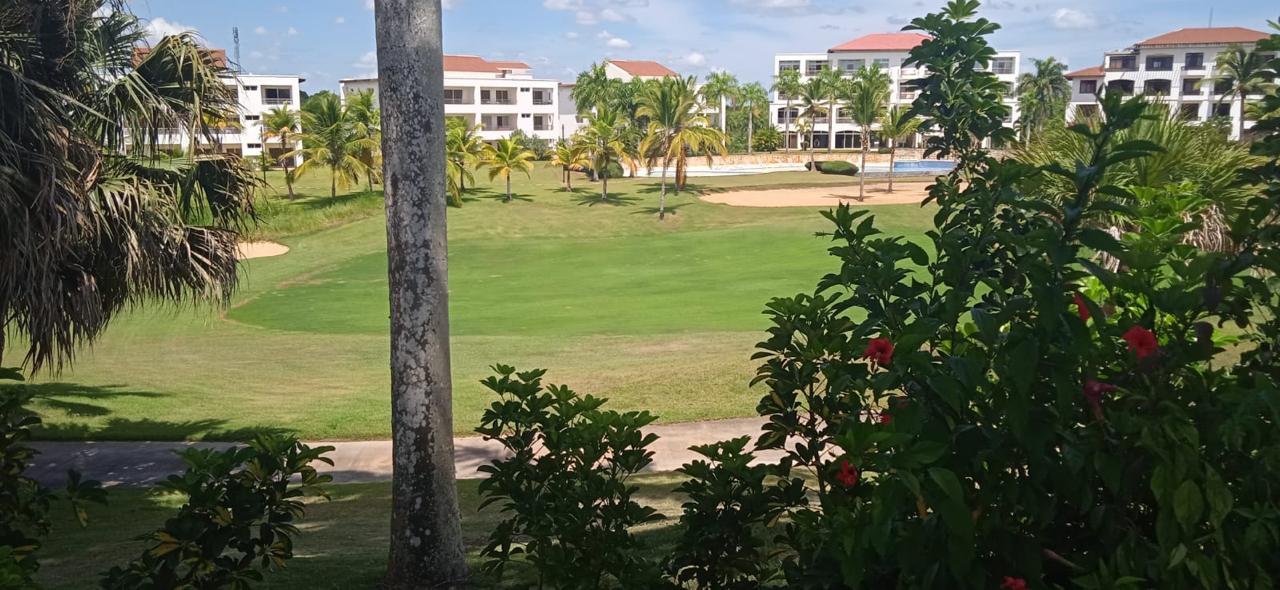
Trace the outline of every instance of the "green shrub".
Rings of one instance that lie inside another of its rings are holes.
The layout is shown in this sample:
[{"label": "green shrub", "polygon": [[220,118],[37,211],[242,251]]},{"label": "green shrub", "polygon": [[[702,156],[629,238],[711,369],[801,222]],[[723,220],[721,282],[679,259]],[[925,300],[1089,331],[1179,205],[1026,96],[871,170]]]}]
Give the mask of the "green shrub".
[{"label": "green shrub", "polygon": [[641,544],[628,529],[662,518],[656,511],[631,499],[637,489],[626,481],[651,463],[653,453],[646,448],[658,437],[640,430],[656,419],[646,412],[620,413],[600,410],[607,400],[589,396],[581,397],[564,386],[542,386],[543,370],[517,373],[512,367],[495,366],[496,375],[481,382],[500,397],[484,414],[478,433],[501,444],[510,456],[479,468],[488,477],[478,485],[483,505],[498,504],[506,518],[496,526],[481,554],[488,559],[483,568],[500,576],[515,557],[520,556],[535,570],[539,587],[591,590],[616,586],[641,589],[654,588],[659,578],[656,566],[639,555]]},{"label": "green shrub", "polygon": [[602,171],[598,169],[596,172],[597,178],[601,178],[605,177],[612,179],[622,178],[626,176],[626,172],[623,168],[621,164],[615,161],[611,161],[606,169]]},{"label": "green shrub", "polygon": [[753,148],[755,152],[776,152],[782,145],[782,134],[774,127],[771,125],[756,129],[752,138]]},{"label": "green shrub", "polygon": [[858,175],[858,166],[850,162],[839,160],[832,160],[828,161],[819,161],[804,164],[806,169],[812,171],[815,164],[819,172],[826,174],[834,174],[852,176]]},{"label": "green shrub", "polygon": [[288,436],[261,435],[245,446],[219,451],[208,449],[188,449],[180,454],[187,468],[182,475],[172,475],[157,487],[187,497],[187,502],[159,530],[143,537],[149,544],[139,557],[123,567],[114,567],[103,576],[102,587],[111,590],[146,588],[248,588],[251,582],[262,581],[264,571],[282,567],[293,555],[293,537],[299,532],[295,524],[305,513],[303,497],[328,497],[321,486],[333,478],[320,474],[311,465],[316,461],[333,464],[324,454],[334,449],[330,446],[311,448]]}]

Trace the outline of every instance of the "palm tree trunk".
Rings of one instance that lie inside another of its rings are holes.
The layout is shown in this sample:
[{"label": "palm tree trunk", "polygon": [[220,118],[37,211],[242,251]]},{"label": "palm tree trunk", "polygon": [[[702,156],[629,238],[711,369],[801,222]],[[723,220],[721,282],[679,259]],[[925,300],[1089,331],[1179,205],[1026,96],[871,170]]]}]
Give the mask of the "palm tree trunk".
[{"label": "palm tree trunk", "polygon": [[336,169],[331,168],[331,198],[336,198]]},{"label": "palm tree trunk", "polygon": [[893,191],[894,166],[896,154],[896,147],[897,140],[895,139],[891,142],[890,153],[887,193],[892,193]]},{"label": "palm tree trunk", "polygon": [[861,151],[861,165],[858,172],[859,178],[859,200],[864,199],[865,181],[865,172],[866,160],[869,144],[869,128],[864,126],[863,133]]},{"label": "palm tree trunk", "polygon": [[572,171],[566,168],[565,177],[567,189],[568,193],[573,191],[572,184]]},{"label": "palm tree trunk", "polygon": [[1244,111],[1245,107],[1245,91],[1240,92],[1240,108],[1239,115],[1236,122],[1238,132],[1237,135],[1237,141],[1244,142],[1244,121],[1245,115]]},{"label": "palm tree trunk", "polygon": [[753,109],[748,108],[748,125],[747,152],[749,155],[753,154]]},{"label": "palm tree trunk", "polygon": [[816,164],[814,152],[814,133],[811,125],[810,127],[808,141],[808,151],[810,158],[810,167],[814,173],[819,172]]},{"label": "palm tree trunk", "polygon": [[659,216],[659,220],[661,221],[665,219],[665,202],[667,186],[666,182],[667,178],[667,172],[668,166],[666,162],[664,161],[662,169],[661,182]]},{"label": "palm tree trunk", "polygon": [[[290,200],[295,200],[296,196],[294,192],[291,174],[290,158],[282,158],[281,163],[284,169],[286,186],[287,186],[288,198]],[[287,134],[281,134],[281,145],[283,150],[288,154],[288,149]]]},{"label": "palm tree trunk", "polygon": [[505,175],[506,195],[506,202],[511,202],[512,200],[510,173],[509,172]]},{"label": "palm tree trunk", "polygon": [[834,133],[834,124],[836,116],[835,101],[833,100],[828,103],[829,109],[828,142],[827,153],[829,154],[833,153],[835,140]]},{"label": "palm tree trunk", "polygon": [[684,188],[686,169],[685,171],[686,163],[683,151],[681,151],[676,160],[675,184],[676,194],[680,194]]},{"label": "palm tree trunk", "polygon": [[376,0],[375,5],[379,79],[383,103],[385,168],[389,170],[386,194],[391,331],[392,507],[388,564],[383,587],[389,590],[457,589],[465,586],[467,575],[455,479],[449,337],[446,228],[445,151],[441,16],[441,0]]},{"label": "palm tree trunk", "polygon": [[608,194],[608,174],[606,173],[601,175],[602,185],[602,201],[607,201],[609,197]]},{"label": "palm tree trunk", "polygon": [[789,98],[786,102],[786,116],[784,128],[786,134],[784,139],[785,151],[789,153],[791,151],[790,144],[791,114],[792,102]]}]

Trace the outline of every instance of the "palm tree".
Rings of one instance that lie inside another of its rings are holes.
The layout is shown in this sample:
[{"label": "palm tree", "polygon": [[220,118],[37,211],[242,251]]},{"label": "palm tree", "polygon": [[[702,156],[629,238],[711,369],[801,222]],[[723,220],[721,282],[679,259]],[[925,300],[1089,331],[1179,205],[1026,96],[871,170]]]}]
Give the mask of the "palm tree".
[{"label": "palm tree", "polygon": [[[456,119],[450,119],[447,124],[447,143],[450,163],[458,170],[464,170],[481,165],[483,161],[486,145],[479,133],[484,127],[480,124],[471,125]],[[465,193],[467,187],[465,181],[471,178],[470,174],[458,175],[459,185],[459,193]]]},{"label": "palm tree", "polygon": [[1033,133],[1040,133],[1047,125],[1063,122],[1071,93],[1070,82],[1065,78],[1066,65],[1050,57],[1044,60],[1034,59],[1036,69],[1035,73],[1024,73],[1019,79],[1016,90],[1018,97],[1021,116],[1021,125],[1024,136],[1023,143],[1029,142]]},{"label": "palm tree", "polygon": [[602,182],[601,201],[608,201],[608,191],[609,169],[612,164],[629,161],[631,156],[623,140],[623,124],[617,111],[607,110],[598,111],[590,117],[588,125],[582,130],[582,139],[584,148],[590,159],[593,167]]},{"label": "palm tree", "polygon": [[712,126],[702,113],[695,89],[696,80],[692,77],[686,78],[668,77],[653,85],[649,86],[639,100],[639,114],[649,119],[649,128],[640,150],[648,159],[660,161],[662,169],[659,215],[659,220],[665,219],[666,180],[668,167],[675,162],[678,170],[685,169],[684,163],[689,153],[704,153],[710,166],[712,161],[712,150],[724,156],[726,150],[724,133]]},{"label": "palm tree", "polygon": [[572,171],[584,169],[591,166],[591,161],[586,151],[586,147],[579,137],[574,137],[558,143],[552,155],[550,164],[562,167],[562,179],[566,191],[572,191]]},{"label": "palm tree", "polygon": [[[286,106],[281,106],[273,109],[266,114],[262,121],[264,142],[268,142],[272,139],[278,139],[281,147],[282,152],[288,153],[292,144],[289,139],[298,135],[301,120],[298,112]],[[289,199],[293,201],[296,197],[293,187],[292,158],[282,157],[278,159],[284,169],[285,179]]]},{"label": "palm tree", "polygon": [[441,9],[441,0],[423,0],[408,2],[375,2],[375,16],[381,98],[386,108],[383,141],[387,169],[396,181],[386,187],[391,337],[391,384],[393,457],[392,512],[387,573],[381,586],[390,590],[451,589],[464,587],[467,575],[453,458],[452,378],[450,372],[446,228],[446,198],[440,178],[446,176]]},{"label": "palm tree", "polygon": [[[446,132],[446,186],[448,198],[448,205],[452,207],[461,207],[463,203],[463,196],[467,181],[474,182],[474,176],[472,172],[473,164],[479,157],[469,152],[462,137],[470,127],[464,124],[454,124],[450,119]],[[485,144],[481,143],[479,147],[483,148]]]},{"label": "palm tree", "polygon": [[788,69],[780,72],[776,78],[772,88],[777,94],[785,100],[786,107],[785,132],[785,138],[786,152],[790,151],[790,140],[792,104],[795,97],[800,94],[802,88],[799,71],[794,69]]},{"label": "palm tree", "polygon": [[[253,215],[253,193],[262,184],[247,160],[231,154],[200,153],[199,144],[213,145],[216,140],[206,120],[231,120],[238,116],[236,89],[221,80],[229,72],[188,33],[166,36],[135,59],[134,48],[145,42],[145,31],[123,2],[109,0],[62,2],[8,2],[0,12],[0,96],[0,279],[0,355],[8,343],[25,347],[24,363],[32,372],[73,362],[76,348],[97,339],[120,310],[142,303],[198,301],[226,302],[237,284],[236,231]],[[191,139],[182,157],[160,158],[173,147],[161,142],[176,127]]]},{"label": "palm tree", "polygon": [[706,82],[701,88],[702,97],[708,105],[718,105],[718,126],[722,132],[726,131],[727,115],[727,101],[731,100],[736,96],[739,86],[739,82],[734,74],[724,71],[717,71],[708,75]]},{"label": "palm tree", "polygon": [[312,98],[304,106],[301,114],[303,131],[298,138],[303,142],[303,148],[289,153],[285,157],[303,156],[304,162],[296,169],[296,177],[302,178],[319,166],[329,169],[331,180],[331,197],[335,197],[339,186],[346,188],[359,181],[361,175],[368,173],[368,165],[359,157],[363,150],[367,150],[373,139],[359,136],[335,94]]},{"label": "palm tree", "polygon": [[842,97],[849,93],[850,89],[849,81],[843,77],[842,71],[828,67],[824,69],[813,79],[821,90],[820,97],[826,101],[826,111],[828,118],[828,139],[827,154],[833,153],[835,140],[834,127],[838,111],[836,104]]},{"label": "palm tree", "polygon": [[899,141],[914,134],[922,122],[919,118],[912,116],[909,109],[900,107],[895,105],[888,110],[880,121],[880,132],[882,138],[890,141],[889,171],[887,192],[893,193],[894,164]]},{"label": "palm tree", "polygon": [[489,169],[490,181],[500,176],[505,179],[505,197],[504,202],[511,202],[513,198],[511,187],[511,175],[515,172],[523,172],[528,176],[532,173],[534,153],[525,149],[517,142],[510,139],[501,139],[494,145],[488,146],[484,159],[486,165]]},{"label": "palm tree", "polygon": [[346,117],[351,123],[355,137],[370,140],[362,143],[361,147],[355,155],[366,167],[367,190],[372,193],[374,182],[381,182],[382,155],[380,147],[381,139],[381,114],[375,103],[373,90],[364,90],[348,96],[345,105]]},{"label": "palm tree", "polygon": [[891,81],[888,75],[877,66],[868,67],[864,66],[856,74],[849,96],[848,106],[851,119],[861,130],[861,161],[859,169],[859,198],[864,197],[866,156],[869,150],[871,127],[883,117],[890,94]]},{"label": "palm tree", "polygon": [[613,102],[621,82],[608,76],[606,64],[602,62],[597,64],[592,64],[589,69],[580,73],[577,77],[571,95],[577,106],[578,115],[584,116],[599,108],[605,108]]},{"label": "palm tree", "polygon": [[817,167],[814,163],[814,128],[817,120],[828,112],[824,105],[825,101],[824,94],[825,90],[820,80],[814,77],[801,86],[799,94],[801,106],[800,117],[807,122],[806,129],[808,137],[806,148],[809,152],[811,168],[817,173]]},{"label": "palm tree", "polygon": [[1215,69],[1220,74],[1219,79],[1226,81],[1229,85],[1227,91],[1222,94],[1225,99],[1239,99],[1241,116],[1236,121],[1235,137],[1243,141],[1245,106],[1247,95],[1264,93],[1275,85],[1269,80],[1276,74],[1267,69],[1267,59],[1260,53],[1237,46],[1233,46],[1218,55]]},{"label": "palm tree", "polygon": [[741,86],[738,95],[738,100],[747,113],[747,146],[748,154],[753,154],[754,120],[762,114],[767,114],[769,101],[766,89],[756,81]]}]

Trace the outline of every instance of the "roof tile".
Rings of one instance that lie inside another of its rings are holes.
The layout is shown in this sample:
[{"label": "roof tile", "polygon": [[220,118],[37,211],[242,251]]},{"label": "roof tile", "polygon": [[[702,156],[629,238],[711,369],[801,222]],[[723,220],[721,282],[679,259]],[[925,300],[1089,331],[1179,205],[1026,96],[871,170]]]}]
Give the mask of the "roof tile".
[{"label": "roof tile", "polygon": [[924,41],[930,39],[927,35],[911,32],[893,32],[889,33],[873,33],[849,41],[831,48],[828,52],[861,51],[908,51],[919,45]]}]

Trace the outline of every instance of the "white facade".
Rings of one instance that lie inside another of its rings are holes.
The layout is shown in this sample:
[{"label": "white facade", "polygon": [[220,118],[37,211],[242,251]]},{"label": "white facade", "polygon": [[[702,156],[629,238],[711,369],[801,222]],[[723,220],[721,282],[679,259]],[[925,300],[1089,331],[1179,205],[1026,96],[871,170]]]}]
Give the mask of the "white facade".
[{"label": "white facade", "polygon": [[[913,40],[903,37],[910,34],[889,33],[872,35],[845,44],[849,49],[838,47],[819,53],[783,53],[775,55],[773,69],[775,75],[787,69],[798,70],[803,84],[826,68],[841,69],[846,77],[852,77],[861,67],[878,65],[891,79],[889,105],[907,107],[914,101],[917,93],[909,84],[910,80],[923,77],[924,73],[919,68],[902,66],[908,58]],[[784,145],[797,149],[808,137],[798,137],[797,124],[802,107],[797,97],[793,97],[788,118],[786,98],[775,92],[770,109],[770,120],[784,136]],[[1012,92],[1021,68],[1021,56],[1019,52],[998,52],[990,68],[1000,80],[1009,84],[1010,92],[1005,101],[1013,114],[1006,122],[1011,126],[1016,119],[1018,107]],[[849,149],[860,146],[860,130],[845,113],[838,100],[834,130],[836,149]],[[828,144],[828,114],[813,122],[814,149],[825,149]],[[790,135],[786,135],[788,119],[790,119]]]},{"label": "white facade", "polygon": [[[201,139],[197,149],[201,151],[209,151],[235,154],[247,158],[258,158],[265,151],[274,157],[273,164],[282,154],[301,148],[300,142],[289,142],[293,145],[282,145],[278,138],[264,142],[262,121],[272,109],[284,107],[297,112],[300,108],[300,85],[304,80],[298,76],[237,74],[223,77],[223,83],[237,88],[239,106],[238,121],[227,121],[213,130],[215,141],[211,144],[207,139]],[[158,143],[164,150],[185,151],[190,147],[190,136],[185,129],[170,129],[159,134]]]},{"label": "white facade", "polygon": [[[1232,139],[1237,139],[1242,116],[1242,102],[1236,98],[1223,97],[1230,82],[1221,80],[1225,75],[1216,67],[1219,55],[1235,45],[1251,50],[1258,39],[1265,38],[1265,33],[1232,27],[1218,28],[1182,29],[1141,42],[1123,50],[1105,52],[1103,66],[1072,73],[1069,77],[1072,84],[1072,103],[1068,111],[1069,120],[1098,110],[1096,94],[1118,93],[1124,96],[1142,94],[1167,105],[1171,113],[1180,115],[1190,122],[1203,122],[1215,117],[1229,118]],[[1247,118],[1242,127],[1247,131],[1255,123]],[[1261,99],[1259,95],[1248,100]]]},{"label": "white facade", "polygon": [[[533,78],[528,65],[514,62],[491,62],[471,56],[446,56],[444,77],[445,117],[460,119],[471,125],[483,125],[479,135],[485,142],[508,138],[517,128],[529,136],[554,141],[561,137],[560,112],[561,93],[558,81]],[[340,95],[343,99],[357,92],[373,90],[377,101],[378,83],[376,77],[340,80]]]}]

